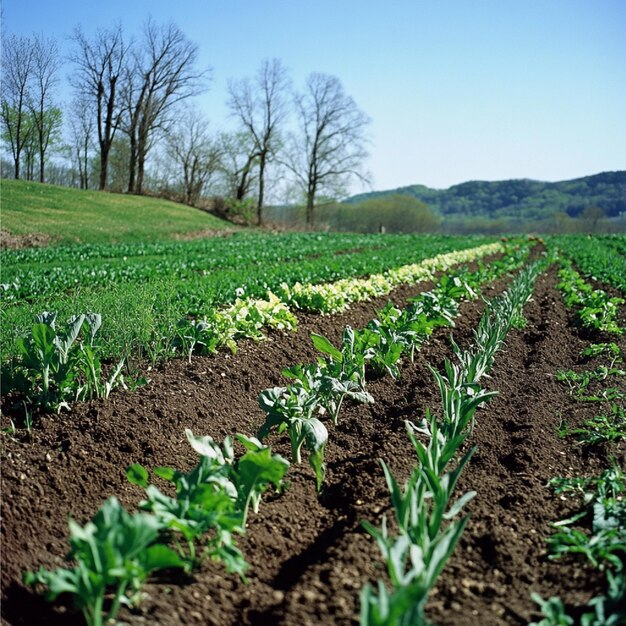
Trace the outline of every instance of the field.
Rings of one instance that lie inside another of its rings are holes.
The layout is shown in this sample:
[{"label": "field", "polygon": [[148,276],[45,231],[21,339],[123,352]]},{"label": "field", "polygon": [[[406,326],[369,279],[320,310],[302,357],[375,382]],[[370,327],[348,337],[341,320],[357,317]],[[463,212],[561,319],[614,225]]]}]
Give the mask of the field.
[{"label": "field", "polygon": [[[2,619],[5,624],[100,624],[106,612],[127,624],[439,625],[614,624],[625,623],[626,487],[626,376],[625,237],[488,240],[475,238],[238,233],[203,241],[81,245],[3,252]],[[68,322],[71,314],[100,312],[102,327],[93,315]],[[44,311],[57,311],[57,320],[33,317]],[[59,596],[52,604],[39,593],[49,589]]]}]

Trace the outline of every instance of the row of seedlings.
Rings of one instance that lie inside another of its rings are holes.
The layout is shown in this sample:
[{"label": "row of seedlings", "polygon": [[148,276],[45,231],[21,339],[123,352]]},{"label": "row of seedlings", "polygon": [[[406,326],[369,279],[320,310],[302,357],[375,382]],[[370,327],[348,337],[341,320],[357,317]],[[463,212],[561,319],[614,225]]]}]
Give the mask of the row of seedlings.
[{"label": "row of seedlings", "polygon": [[[549,559],[559,560],[565,557],[583,559],[604,578],[604,592],[590,599],[586,606],[566,607],[559,597],[544,598],[536,592],[531,596],[541,609],[543,619],[530,626],[573,625],[577,619],[582,626],[616,626],[626,623],[626,574],[624,563],[626,552],[626,475],[616,456],[618,443],[626,439],[625,392],[621,383],[626,376],[622,351],[615,341],[593,342],[582,350],[580,356],[586,362],[600,363],[597,367],[577,372],[570,370],[557,372],[556,378],[567,385],[569,394],[578,403],[602,411],[573,428],[565,421],[558,430],[561,437],[575,438],[577,444],[606,458],[608,467],[598,476],[586,477],[577,476],[552,478],[549,485],[557,496],[575,498],[581,505],[576,513],[552,524],[554,531],[547,539]],[[568,263],[560,273],[560,287],[566,304],[573,303],[584,327],[593,329],[594,334],[602,338],[622,335],[624,331],[617,322],[618,298],[608,298],[603,290],[592,288]]]},{"label": "row of seedlings", "polygon": [[[524,326],[523,307],[532,295],[536,278],[546,267],[546,261],[538,261],[524,268],[507,292],[488,303],[474,335],[474,347],[465,351],[452,341],[456,362],[446,360],[443,374],[431,368],[442,398],[442,412],[439,418],[427,411],[424,419],[418,424],[406,421],[408,435],[417,455],[417,464],[402,488],[385,462],[381,461],[389,490],[395,518],[395,526],[392,532],[384,516],[380,529],[365,521],[364,526],[378,544],[387,568],[391,590],[379,579],[376,589],[368,584],[361,593],[361,626],[375,626],[426,625],[425,606],[429,593],[458,542],[469,517],[456,517],[476,494],[470,490],[453,501],[453,492],[460,474],[474,452],[474,447],[460,457],[459,451],[471,433],[476,410],[486,404],[498,392],[482,389],[480,381],[492,367],[496,352],[501,348],[510,329]],[[428,440],[425,445],[419,438]]]},{"label": "row of seedlings", "polygon": [[250,509],[257,512],[263,493],[272,485],[279,491],[290,463],[253,438],[237,433],[236,440],[245,450],[237,459],[231,437],[227,437],[221,446],[209,436],[198,437],[186,429],[186,438],[199,457],[197,465],[187,473],[168,467],[154,468],[154,475],[171,483],[175,488],[175,497],[167,495],[150,482],[149,472],[139,464],[128,466],[127,475],[130,482],[145,488],[146,498],[139,505],[141,512],[131,514],[124,509],[115,496],[106,500],[98,512],[84,527],[69,518],[70,548],[66,558],[74,562],[74,566],[24,573],[24,582],[43,591],[50,602],[62,594],[69,594],[89,626],[103,626],[115,622],[121,606],[136,607],[141,601],[141,586],[155,571],[179,567],[187,572],[197,569],[207,557],[222,562],[229,573],[238,573],[244,581],[248,565],[236,542],[235,535],[244,533]]}]

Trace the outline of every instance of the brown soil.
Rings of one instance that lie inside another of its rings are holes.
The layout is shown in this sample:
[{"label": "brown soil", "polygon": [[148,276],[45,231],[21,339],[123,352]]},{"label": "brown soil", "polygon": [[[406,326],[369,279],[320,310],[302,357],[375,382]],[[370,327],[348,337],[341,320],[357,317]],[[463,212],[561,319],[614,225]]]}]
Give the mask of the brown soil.
[{"label": "brown soil", "polygon": [[0,228],[0,249],[19,249],[29,247],[38,247],[50,245],[59,239],[48,234],[42,233],[16,234]]},{"label": "brown soil", "polygon": [[[237,354],[166,363],[152,374],[150,384],[132,393],[116,393],[107,401],[77,405],[70,414],[41,416],[34,429],[32,441],[3,436],[2,615],[5,624],[81,624],[70,605],[49,606],[20,583],[21,571],[61,565],[68,548],[67,515],[84,524],[108,496],[117,495],[124,505],[134,509],[143,491],[125,481],[124,468],[131,463],[190,468],[196,460],[184,437],[184,428],[219,439],[235,432],[254,434],[264,418],[255,400],[261,389],[283,383],[281,368],[316,357],[308,336],[314,330],[337,342],[345,325],[364,326],[386,302],[386,298],[353,307],[348,313],[331,317],[301,315],[298,333],[286,336],[274,335],[265,343],[242,345]],[[369,388],[377,403],[345,407],[337,427],[329,427],[326,487],[318,499],[313,474],[306,463],[289,469],[290,486],[284,495],[266,497],[258,514],[252,516],[240,546],[250,565],[248,586],[215,563],[207,563],[188,580],[176,575],[147,585],[145,599],[137,612],[124,612],[120,619],[129,624],[302,625],[357,625],[360,591],[366,582],[385,576],[377,547],[359,524],[363,518],[377,524],[390,505],[379,459],[384,457],[399,477],[406,476],[416,461],[404,429],[404,419],[420,419],[426,407],[439,410],[438,392],[426,363],[440,368],[449,351],[449,329],[435,333],[412,363],[406,363],[400,380],[372,379]],[[591,475],[604,470],[609,452],[624,461],[625,444],[611,450],[588,450],[556,436],[557,427],[565,415],[572,424],[593,413],[594,408],[574,402],[554,376],[557,370],[580,366],[579,351],[590,341],[574,328],[555,287],[554,271],[539,279],[534,300],[527,305],[527,328],[512,332],[498,357],[488,386],[500,395],[479,413],[470,444],[479,446],[458,485],[458,494],[474,488],[479,494],[467,507],[472,516],[456,552],[443,573],[429,605],[429,618],[442,626],[525,624],[538,613],[529,596],[533,590],[545,597],[558,594],[569,604],[582,604],[601,588],[599,579],[574,561],[554,562],[547,559],[545,544],[550,522],[565,517],[574,506],[555,497],[545,483],[554,475]],[[464,303],[454,336],[465,347],[482,312],[482,302]],[[431,285],[399,289],[390,296],[398,304]],[[269,438],[273,449],[289,457],[287,440],[275,435]],[[490,296],[505,286],[501,282],[485,295]]]}]

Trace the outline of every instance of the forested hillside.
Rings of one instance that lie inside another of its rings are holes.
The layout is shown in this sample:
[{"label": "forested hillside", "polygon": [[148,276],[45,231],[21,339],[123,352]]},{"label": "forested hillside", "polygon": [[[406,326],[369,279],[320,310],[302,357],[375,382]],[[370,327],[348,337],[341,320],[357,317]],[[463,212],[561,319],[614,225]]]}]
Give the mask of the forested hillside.
[{"label": "forested hillside", "polygon": [[588,206],[602,209],[608,217],[617,217],[626,210],[626,171],[616,171],[565,181],[551,183],[522,179],[491,182],[483,181],[470,181],[440,191],[421,185],[414,185],[392,190],[362,194],[349,198],[346,202],[359,202],[383,196],[401,194],[416,198],[428,205],[430,209],[438,212],[443,216],[460,217],[507,218],[519,220],[542,220],[558,213],[565,213],[572,217],[578,217]]}]

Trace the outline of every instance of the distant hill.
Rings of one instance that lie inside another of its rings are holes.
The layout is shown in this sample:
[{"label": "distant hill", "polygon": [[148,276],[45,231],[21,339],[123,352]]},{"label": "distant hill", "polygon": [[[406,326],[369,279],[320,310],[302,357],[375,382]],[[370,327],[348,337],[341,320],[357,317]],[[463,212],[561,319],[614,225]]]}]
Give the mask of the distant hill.
[{"label": "distant hill", "polygon": [[571,217],[577,217],[586,208],[591,206],[603,209],[608,217],[616,217],[622,212],[626,213],[626,170],[602,173],[577,179],[551,183],[525,179],[518,179],[492,182],[480,181],[470,181],[442,190],[433,189],[422,185],[414,185],[391,190],[371,192],[350,197],[345,202],[354,203],[389,195],[400,194],[416,198],[444,217],[465,218],[503,218],[526,221],[547,219],[556,213],[566,213]]}]

